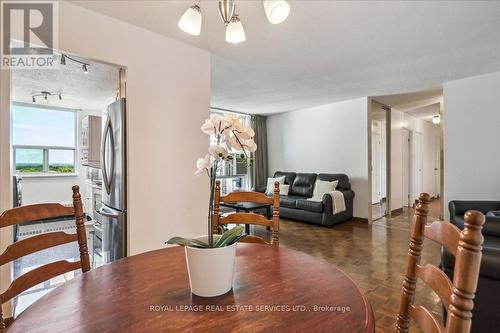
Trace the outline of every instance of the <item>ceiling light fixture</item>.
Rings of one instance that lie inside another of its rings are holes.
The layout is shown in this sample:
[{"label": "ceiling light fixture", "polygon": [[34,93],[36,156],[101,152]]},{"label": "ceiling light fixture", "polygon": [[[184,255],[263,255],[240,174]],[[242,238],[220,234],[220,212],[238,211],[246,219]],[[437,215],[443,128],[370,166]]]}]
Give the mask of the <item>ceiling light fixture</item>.
[{"label": "ceiling light fixture", "polygon": [[188,8],[185,12],[180,19],[178,23],[178,27],[183,31],[189,34],[197,36],[200,35],[202,22],[202,17],[201,10],[198,4],[194,4],[194,5]]},{"label": "ceiling light fixture", "polygon": [[290,12],[290,6],[286,1],[282,0],[264,0],[263,3],[265,12],[269,22],[273,24],[277,24],[281,23],[286,20]]},{"label": "ceiling light fixture", "polygon": [[237,44],[246,40],[246,38],[244,30],[241,22],[237,14],[234,14],[226,28],[226,40],[227,42]]},{"label": "ceiling light fixture", "polygon": [[88,68],[90,65],[89,63],[82,61],[76,59],[66,54],[61,54],[60,64],[62,65],[66,65],[66,60],[68,59],[73,62],[78,64],[82,65],[82,69],[85,74],[88,74]]},{"label": "ceiling light fixture", "polygon": [[[232,43],[239,43],[246,40],[246,37],[240,18],[235,12],[236,5],[234,0],[219,0],[218,5],[219,16],[226,26],[226,41]],[[199,1],[187,9],[181,17],[178,23],[178,27],[183,31],[189,34],[197,36],[200,35],[202,22],[202,15]],[[266,15],[270,23],[275,24],[279,24],[286,20],[290,12],[290,6],[286,0],[264,0],[263,3]]]},{"label": "ceiling light fixture", "polygon": [[220,18],[227,27],[231,21],[235,11],[235,6],[233,0],[220,0],[218,4]]},{"label": "ceiling light fixture", "polygon": [[432,118],[432,123],[438,125],[436,124],[440,124],[440,115],[434,115]]},{"label": "ceiling light fixture", "polygon": [[49,96],[58,96],[58,98],[61,102],[62,100],[62,94],[61,92],[57,92],[41,91],[40,93],[36,93],[32,95],[32,102],[35,103],[36,103],[36,98],[39,97],[43,97],[43,103],[48,104],[49,102]]}]

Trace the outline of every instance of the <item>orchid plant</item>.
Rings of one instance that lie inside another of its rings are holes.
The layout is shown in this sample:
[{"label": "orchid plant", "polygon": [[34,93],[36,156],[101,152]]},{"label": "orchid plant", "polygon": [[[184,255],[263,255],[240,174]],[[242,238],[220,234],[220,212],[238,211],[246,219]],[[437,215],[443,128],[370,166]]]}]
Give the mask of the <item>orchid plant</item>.
[{"label": "orchid plant", "polygon": [[244,126],[237,117],[214,115],[207,119],[201,127],[202,132],[210,136],[214,136],[216,140],[215,144],[210,145],[208,152],[203,158],[198,158],[196,162],[196,174],[201,174],[206,173],[209,179],[210,193],[208,216],[208,245],[198,240],[187,239],[175,237],[166,242],[170,244],[186,245],[198,247],[209,248],[227,246],[234,243],[244,236],[242,227],[237,227],[225,232],[218,241],[214,245],[212,223],[213,219],[214,199],[215,188],[217,172],[224,162],[232,164],[235,154],[239,154],[241,158],[251,162],[250,153],[256,152],[257,146],[253,139],[255,134],[254,130],[248,126]]}]

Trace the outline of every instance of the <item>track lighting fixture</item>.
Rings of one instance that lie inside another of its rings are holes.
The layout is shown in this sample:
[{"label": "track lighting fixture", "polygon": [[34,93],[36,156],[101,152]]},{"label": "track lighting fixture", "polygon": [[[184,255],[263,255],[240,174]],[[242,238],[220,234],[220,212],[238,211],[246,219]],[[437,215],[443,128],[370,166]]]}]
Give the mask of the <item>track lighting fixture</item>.
[{"label": "track lighting fixture", "polygon": [[38,93],[32,95],[32,102],[35,103],[36,103],[36,98],[39,97],[43,97],[43,103],[48,104],[49,102],[49,96],[58,96],[58,98],[61,102],[62,100],[62,93],[60,92],[56,92],[40,91],[42,92]]},{"label": "track lighting fixture", "polygon": [[[235,0],[218,0],[218,9],[220,18],[226,26],[226,41],[232,43],[239,43],[246,40],[244,29],[238,15],[235,12]],[[189,34],[197,36],[200,35],[202,22],[202,16],[201,9],[199,5],[200,1],[198,1],[186,10],[178,22],[178,27],[183,31]],[[279,24],[286,20],[290,12],[290,6],[286,0],[264,0],[263,2],[265,13],[270,23],[275,24]]]},{"label": "track lighting fixture", "polygon": [[60,64],[62,65],[66,65],[66,61],[67,59],[71,61],[81,65],[82,67],[83,73],[88,74],[88,68],[90,65],[90,64],[76,59],[66,54],[61,54]]}]

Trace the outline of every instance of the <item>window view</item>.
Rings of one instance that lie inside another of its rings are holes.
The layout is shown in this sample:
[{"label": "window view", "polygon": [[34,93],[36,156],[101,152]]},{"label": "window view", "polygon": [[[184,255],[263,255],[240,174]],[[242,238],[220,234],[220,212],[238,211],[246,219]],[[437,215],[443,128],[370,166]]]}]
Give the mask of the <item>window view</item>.
[{"label": "window view", "polygon": [[75,111],[64,111],[47,108],[39,108],[28,106],[12,105],[13,138],[14,160],[16,172],[23,174],[58,174],[75,173],[75,168],[76,130]]}]

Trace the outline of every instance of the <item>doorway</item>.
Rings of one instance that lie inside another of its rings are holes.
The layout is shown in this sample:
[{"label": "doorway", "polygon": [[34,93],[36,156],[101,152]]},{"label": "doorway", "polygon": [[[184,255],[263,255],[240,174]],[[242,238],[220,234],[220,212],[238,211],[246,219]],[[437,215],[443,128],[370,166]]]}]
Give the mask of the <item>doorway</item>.
[{"label": "doorway", "polygon": [[372,221],[377,220],[389,214],[389,197],[388,192],[390,188],[388,175],[390,151],[390,108],[373,100],[371,101],[370,120],[370,166],[371,192],[370,207],[370,215]]},{"label": "doorway", "polygon": [[[12,139],[10,145],[12,156],[11,174],[16,192],[14,206],[53,202],[68,205],[72,204],[72,185],[79,185],[85,212],[88,250],[92,266],[99,266],[98,249],[98,242],[94,242],[96,233],[94,227],[97,221],[93,208],[98,200],[93,194],[99,185],[100,164],[91,165],[91,157],[99,159],[100,153],[101,124],[106,107],[117,99],[121,90],[120,76],[124,75],[122,67],[88,59],[54,50],[58,65],[51,70],[34,68],[26,69],[14,69],[10,71],[10,131]],[[60,260],[72,260],[80,257],[75,242],[54,247],[25,256],[14,261],[12,267],[12,276],[16,278],[41,265]],[[76,229],[74,218],[64,218],[35,221],[14,226],[11,241],[18,242],[33,236],[56,231],[75,233]],[[13,313],[15,317],[36,300],[57,286],[75,277],[81,271],[73,271],[43,282],[25,291],[13,299]]]}]

